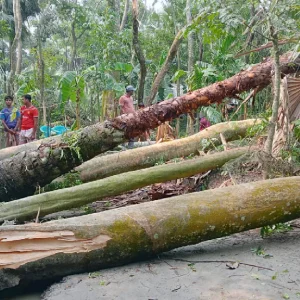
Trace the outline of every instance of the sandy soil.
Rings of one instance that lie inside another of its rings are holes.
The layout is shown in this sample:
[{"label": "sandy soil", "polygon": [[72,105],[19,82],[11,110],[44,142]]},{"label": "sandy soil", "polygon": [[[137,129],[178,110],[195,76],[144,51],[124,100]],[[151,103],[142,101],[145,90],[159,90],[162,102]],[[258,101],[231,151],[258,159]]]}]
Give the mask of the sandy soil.
[{"label": "sandy soil", "polygon": [[[43,294],[42,299],[47,300],[135,299],[147,300],[180,299],[194,300],[199,299],[239,299],[243,300],[252,299],[264,300],[283,299],[300,299],[300,229],[297,228],[289,232],[276,234],[262,240],[258,229],[178,249],[165,253],[156,259],[91,273],[69,276],[58,283],[53,285]],[[225,261],[241,262],[237,268],[232,270],[227,267]],[[252,252],[259,247],[263,248],[265,256],[260,256]],[[300,225],[300,219],[293,224]],[[189,263],[193,261],[198,261],[198,263]]]}]

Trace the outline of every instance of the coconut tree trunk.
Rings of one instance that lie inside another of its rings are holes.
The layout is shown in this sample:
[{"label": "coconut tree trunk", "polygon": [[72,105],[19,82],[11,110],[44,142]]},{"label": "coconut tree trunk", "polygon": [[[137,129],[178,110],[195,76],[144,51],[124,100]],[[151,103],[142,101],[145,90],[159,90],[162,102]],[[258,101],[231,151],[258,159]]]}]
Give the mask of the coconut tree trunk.
[{"label": "coconut tree trunk", "polygon": [[0,290],[26,283],[43,279],[51,279],[81,272],[87,272],[149,258],[158,254],[175,248],[221,237],[259,227],[292,220],[300,217],[300,195],[299,191],[300,177],[288,177],[250,183],[184,195],[103,212],[74,218],[57,220],[38,224],[30,224],[15,226],[0,226]]},{"label": "coconut tree trunk", "polygon": [[[21,152],[13,157],[0,162],[0,199],[5,202],[32,194],[37,188],[51,182],[55,178],[69,171],[81,163],[122,143],[127,139],[140,135],[148,129],[156,128],[163,122],[176,118],[201,106],[219,103],[226,97],[233,97],[237,94],[254,88],[258,86],[263,87],[270,83],[273,60],[268,60],[221,82],[209,86],[146,108],[127,115],[122,115],[111,121],[93,125],[76,132],[71,132],[61,137],[53,138],[51,143],[47,142],[30,151]],[[291,61],[290,55],[286,55],[281,58],[281,72],[285,74],[295,72],[299,66],[299,59]]]},{"label": "coconut tree trunk", "polygon": [[151,184],[166,182],[171,180],[183,178],[187,177],[221,167],[225,163],[242,155],[249,151],[249,146],[243,148],[230,150],[190,160],[183,161],[178,163],[169,164],[157,166],[143,170],[127,172],[125,176],[121,174],[73,187],[41,194],[6,203],[1,206],[0,217],[0,224],[6,220],[29,221],[35,217],[38,211],[40,217],[44,216],[48,214],[85,205],[109,197],[119,195],[126,192],[147,186]]},{"label": "coconut tree trunk", "polygon": [[230,141],[242,138],[247,134],[249,128],[262,121],[253,119],[251,120],[221,123],[214,125],[192,136],[186,138],[175,140],[165,143],[160,143],[139,149],[134,149],[113,154],[93,158],[76,168],[79,173],[81,181],[86,182],[95,180],[126,172],[147,168],[154,165],[160,161],[167,161],[175,158],[188,156],[192,154],[198,155],[200,151],[206,151],[211,148],[205,143],[203,141],[213,140],[214,147],[222,143],[220,136],[221,132],[227,141]]},{"label": "coconut tree trunk", "polygon": [[145,59],[142,48],[139,41],[139,31],[138,10],[138,5],[137,0],[132,0],[133,23],[133,47],[134,49],[140,65],[140,76],[139,80],[138,97],[138,103],[143,103],[144,93],[145,80],[146,78],[147,72]]},{"label": "coconut tree trunk", "polygon": [[[189,32],[188,37],[188,72],[190,75],[193,71],[194,67],[194,44],[195,44],[193,32]],[[187,116],[187,134],[190,135],[194,134],[194,127],[195,123],[194,112],[193,110],[190,115],[189,113]],[[187,25],[191,24],[192,20],[191,7],[191,2],[192,1],[188,0],[186,2],[186,15]]]}]

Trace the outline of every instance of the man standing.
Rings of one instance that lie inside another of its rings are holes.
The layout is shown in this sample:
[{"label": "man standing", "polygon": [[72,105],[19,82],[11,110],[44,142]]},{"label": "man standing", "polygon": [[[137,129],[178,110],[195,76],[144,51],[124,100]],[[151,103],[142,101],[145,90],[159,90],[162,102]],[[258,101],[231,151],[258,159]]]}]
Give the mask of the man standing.
[{"label": "man standing", "polygon": [[17,108],[13,107],[13,100],[12,96],[6,96],[5,99],[6,107],[0,111],[0,118],[4,127],[4,131],[6,132],[6,147],[14,146],[18,146],[17,130],[19,126],[20,117],[20,113]]},{"label": "man standing", "polygon": [[130,85],[126,87],[126,93],[122,96],[120,97],[119,102],[120,107],[121,111],[121,114],[127,114],[135,112],[135,109],[133,103],[133,98],[132,96],[135,90],[136,89],[132,86]]},{"label": "man standing", "polygon": [[[135,109],[133,103],[133,98],[132,96],[135,90],[136,89],[132,86],[130,85],[126,87],[126,93],[122,96],[121,96],[119,100],[120,110],[121,114],[125,114],[134,113],[135,111]],[[134,139],[132,138],[130,138],[128,144],[128,148],[132,148],[134,143]]]},{"label": "man standing", "polygon": [[20,140],[20,144],[24,144],[32,141],[36,139],[37,128],[38,124],[38,109],[32,105],[31,100],[31,96],[27,94],[22,97],[22,98],[24,106],[21,107],[21,123]]}]

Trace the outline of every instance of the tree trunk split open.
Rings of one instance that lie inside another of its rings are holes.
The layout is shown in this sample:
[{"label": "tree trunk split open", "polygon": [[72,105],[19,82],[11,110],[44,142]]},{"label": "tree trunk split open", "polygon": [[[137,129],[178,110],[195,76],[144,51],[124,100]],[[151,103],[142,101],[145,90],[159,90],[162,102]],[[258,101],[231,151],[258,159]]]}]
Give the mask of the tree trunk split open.
[{"label": "tree trunk split open", "polygon": [[300,177],[288,177],[251,183],[184,195],[157,201],[121,208],[81,217],[59,220],[38,224],[30,224],[15,226],[0,226],[0,290],[38,280],[60,277],[75,273],[92,271],[148,258],[163,252],[182,246],[189,245],[243,231],[280,222],[285,222],[300,217]]}]

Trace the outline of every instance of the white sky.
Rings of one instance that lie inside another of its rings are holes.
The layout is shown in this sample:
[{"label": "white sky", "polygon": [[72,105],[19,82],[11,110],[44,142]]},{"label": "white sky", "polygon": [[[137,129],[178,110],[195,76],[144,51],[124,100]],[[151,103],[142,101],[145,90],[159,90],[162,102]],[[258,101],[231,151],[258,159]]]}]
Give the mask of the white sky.
[{"label": "white sky", "polygon": [[155,3],[154,7],[155,11],[159,12],[163,11],[163,5],[162,7],[163,1],[161,0],[145,0],[145,2],[148,7],[152,7],[154,2],[155,2]]}]

